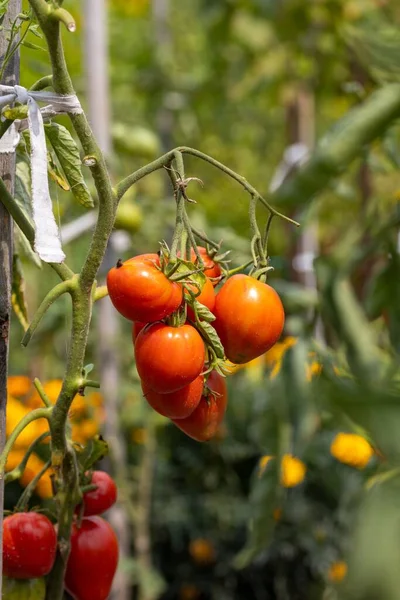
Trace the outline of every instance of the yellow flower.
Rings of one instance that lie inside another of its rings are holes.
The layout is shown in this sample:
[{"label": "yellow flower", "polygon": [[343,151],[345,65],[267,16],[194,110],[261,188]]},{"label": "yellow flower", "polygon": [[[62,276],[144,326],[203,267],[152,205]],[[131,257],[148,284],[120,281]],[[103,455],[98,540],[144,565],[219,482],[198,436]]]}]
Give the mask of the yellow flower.
[{"label": "yellow flower", "polygon": [[277,342],[264,356],[266,364],[271,367],[275,367],[276,363],[281,361],[286,351],[298,342],[296,337],[287,336],[282,342]]},{"label": "yellow flower", "polygon": [[304,480],[306,472],[306,465],[299,459],[289,454],[285,454],[282,458],[281,471],[281,482],[284,487],[293,487],[298,485]]},{"label": "yellow flower", "polygon": [[306,365],[306,380],[310,382],[313,378],[313,377],[318,375],[320,374],[322,370],[322,366],[319,362],[314,360],[309,364]]},{"label": "yellow flower", "polygon": [[265,455],[261,457],[259,463],[259,478],[264,473],[267,466],[271,459],[272,460],[273,458],[274,457],[269,455]]},{"label": "yellow flower", "polygon": [[374,454],[373,448],[365,438],[357,434],[347,433],[338,433],[335,437],[330,448],[331,454],[338,460],[343,463],[359,469],[363,469]]},{"label": "yellow flower", "polygon": [[[16,440],[14,446],[16,449],[25,448],[31,444],[40,434],[48,429],[47,422],[45,418],[32,421],[20,434]],[[31,412],[17,400],[13,398],[9,397],[7,401],[6,428],[6,435],[9,437],[22,418]]]},{"label": "yellow flower", "polygon": [[9,394],[15,398],[19,398],[27,395],[31,389],[32,383],[30,379],[26,376],[22,376],[16,375],[18,376],[9,376],[7,382],[7,389]]},{"label": "yellow flower", "polygon": [[338,583],[342,581],[346,575],[348,569],[347,564],[343,561],[337,561],[332,563],[329,569],[328,574],[328,579],[333,582]]},{"label": "yellow flower", "polygon": [[[282,458],[280,482],[285,487],[293,487],[299,484],[304,480],[306,472],[306,465],[299,459],[289,454],[284,454]],[[259,460],[259,477],[263,474],[268,464],[274,457],[266,455]]]},{"label": "yellow flower", "polygon": [[190,541],[189,549],[189,553],[195,563],[200,564],[209,564],[215,561],[215,552],[214,548],[212,544],[209,540],[201,538]]},{"label": "yellow flower", "polygon": [[131,441],[137,444],[144,444],[146,440],[147,436],[147,432],[145,428],[134,428],[131,433]]},{"label": "yellow flower", "polygon": [[[44,466],[44,462],[35,454],[31,454],[24,472],[20,479],[21,485],[25,487],[29,484],[36,475]],[[49,469],[41,478],[37,484],[35,490],[37,494],[43,498],[48,498],[52,496],[52,488]],[[25,450],[12,449],[8,456],[6,466],[6,472],[11,471],[19,465],[23,459],[25,454]]]}]

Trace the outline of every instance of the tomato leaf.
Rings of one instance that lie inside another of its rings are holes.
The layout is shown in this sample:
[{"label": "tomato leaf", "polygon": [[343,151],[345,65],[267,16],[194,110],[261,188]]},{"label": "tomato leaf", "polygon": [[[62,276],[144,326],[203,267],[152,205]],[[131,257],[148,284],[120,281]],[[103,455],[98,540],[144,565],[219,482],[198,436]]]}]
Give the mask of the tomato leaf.
[{"label": "tomato leaf", "polygon": [[83,472],[85,472],[91,468],[92,468],[94,464],[103,458],[108,454],[109,448],[107,443],[101,436],[97,436],[89,441],[89,442],[82,451],[77,451],[78,462]]},{"label": "tomato leaf", "polygon": [[27,308],[25,294],[25,284],[23,276],[21,263],[17,255],[14,253],[13,260],[12,294],[11,297],[12,306],[16,315],[25,332],[29,328]]},{"label": "tomato leaf", "polygon": [[94,203],[89,191],[84,180],[81,168],[82,163],[80,157],[79,150],[69,131],[64,127],[55,122],[45,125],[45,129],[46,135],[52,146],[65,175],[72,192],[80,204],[87,208],[94,208]]},{"label": "tomato leaf", "polygon": [[46,584],[44,578],[31,579],[25,580],[13,579],[3,576],[2,600],[44,600],[46,593]]},{"label": "tomato leaf", "polygon": [[63,176],[58,167],[51,154],[52,153],[48,153],[48,172],[51,178],[65,191],[70,191],[70,187],[68,183]]},{"label": "tomato leaf", "polygon": [[197,323],[197,326],[200,330],[207,342],[213,349],[217,357],[223,359],[225,355],[225,352],[222,344],[216,331],[211,324],[205,321],[200,322],[202,323]]},{"label": "tomato leaf", "polygon": [[192,305],[197,313],[198,317],[203,321],[205,321],[209,323],[215,320],[216,318],[215,316],[207,307],[196,300],[195,301]]}]

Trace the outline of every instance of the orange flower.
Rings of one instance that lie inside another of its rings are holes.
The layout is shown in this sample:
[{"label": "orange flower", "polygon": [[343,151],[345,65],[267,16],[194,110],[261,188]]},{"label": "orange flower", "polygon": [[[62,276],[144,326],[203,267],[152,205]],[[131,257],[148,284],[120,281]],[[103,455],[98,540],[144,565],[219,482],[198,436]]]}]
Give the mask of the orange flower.
[{"label": "orange flower", "polygon": [[346,575],[348,570],[347,564],[343,561],[337,561],[332,563],[329,569],[328,574],[328,579],[334,583],[338,583],[342,581]]},{"label": "orange flower", "polygon": [[9,376],[7,380],[7,388],[9,395],[10,395],[16,398],[20,398],[26,396],[30,391],[32,386],[32,382],[28,377],[24,376],[16,375],[18,376]]},{"label": "orange flower", "polygon": [[208,540],[203,538],[199,538],[191,541],[189,547],[189,551],[190,555],[195,563],[200,564],[209,564],[215,562],[215,550],[213,544]]}]

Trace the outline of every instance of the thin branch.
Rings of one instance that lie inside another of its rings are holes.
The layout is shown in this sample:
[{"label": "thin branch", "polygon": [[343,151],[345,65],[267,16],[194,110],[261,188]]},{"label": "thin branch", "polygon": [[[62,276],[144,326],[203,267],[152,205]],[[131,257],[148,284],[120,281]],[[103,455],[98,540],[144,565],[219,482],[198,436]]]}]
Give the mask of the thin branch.
[{"label": "thin branch", "polygon": [[33,318],[21,342],[22,346],[26,347],[28,344],[46,312],[55,301],[64,294],[73,290],[76,286],[77,277],[60,283],[50,290],[40,305]]},{"label": "thin branch", "polygon": [[25,415],[18,424],[12,432],[8,439],[6,444],[0,456],[0,478],[4,476],[4,471],[7,460],[8,455],[10,451],[16,440],[22,431],[32,422],[41,418],[45,418],[49,421],[53,408],[38,408]]}]

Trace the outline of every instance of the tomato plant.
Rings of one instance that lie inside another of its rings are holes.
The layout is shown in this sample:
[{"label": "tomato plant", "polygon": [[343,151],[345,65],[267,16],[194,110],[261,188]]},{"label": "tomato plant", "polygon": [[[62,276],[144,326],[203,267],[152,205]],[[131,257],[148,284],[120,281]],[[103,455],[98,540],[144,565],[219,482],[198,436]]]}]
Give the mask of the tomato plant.
[{"label": "tomato plant", "polygon": [[49,573],[53,566],[56,554],[57,544],[57,538],[53,524],[45,515],[34,512],[21,512],[5,517],[3,524],[3,573],[10,578],[21,579],[39,578]]},{"label": "tomato plant", "polygon": [[173,392],[163,394],[156,392],[149,387],[146,383],[142,381],[142,388],[144,396],[151,407],[163,416],[173,419],[180,419],[188,417],[196,408],[200,401],[203,392],[204,378],[200,374],[195,380],[182,388]]},{"label": "tomato plant", "polygon": [[182,299],[182,289],[178,284],[170,281],[159,268],[160,261],[158,255],[145,254],[134,257],[123,263],[118,263],[116,267],[112,268],[107,275],[107,285],[109,296],[115,307],[123,316],[132,321],[152,322],[163,319],[172,313],[180,306]]},{"label": "tomato plant", "polygon": [[214,437],[224,417],[227,404],[227,388],[225,378],[215,371],[212,371],[207,381],[207,387],[206,391],[202,396],[199,404],[192,414],[185,419],[173,420],[176,426],[180,429],[187,435],[197,441],[207,441]]},{"label": "tomato plant", "polygon": [[213,324],[224,347],[226,356],[230,361],[236,364],[246,363],[269,350],[278,340],[282,332],[285,318],[283,306],[279,296],[272,287],[247,275],[237,274],[228,279],[217,294],[214,311],[216,319]]},{"label": "tomato plant", "polygon": [[[215,296],[214,287],[211,281],[207,278],[199,295],[196,296],[196,301],[205,306],[212,312],[214,308],[215,304]],[[195,315],[193,310],[189,305],[187,308],[187,314],[190,319],[195,320]],[[195,295],[196,293],[196,287],[192,284],[188,286]]]},{"label": "tomato plant", "polygon": [[[208,253],[207,249],[202,246],[197,246],[197,249],[203,261],[204,265],[204,273],[212,282],[213,286],[217,285],[222,274],[222,270],[220,264],[212,259]],[[197,261],[197,257],[195,252],[192,247],[190,255],[190,259],[195,265]]]},{"label": "tomato plant", "polygon": [[65,586],[69,593],[77,600],[106,600],[109,595],[113,579],[118,563],[118,541],[112,528],[105,520],[98,516],[84,517],[79,528],[75,523],[72,528],[71,541],[71,549],[67,565],[65,577]]},{"label": "tomato plant", "polygon": [[97,486],[96,489],[85,492],[83,496],[83,515],[88,516],[99,515],[111,508],[117,499],[117,488],[113,479],[105,471],[93,471],[90,483]]},{"label": "tomato plant", "polygon": [[203,340],[195,328],[187,324],[177,327],[169,326],[163,323],[155,323],[147,326],[138,335],[135,344],[135,354],[137,370],[143,382],[150,388],[156,392],[163,393],[173,392],[182,388],[190,383],[199,376],[204,366],[205,356],[205,350]]}]

